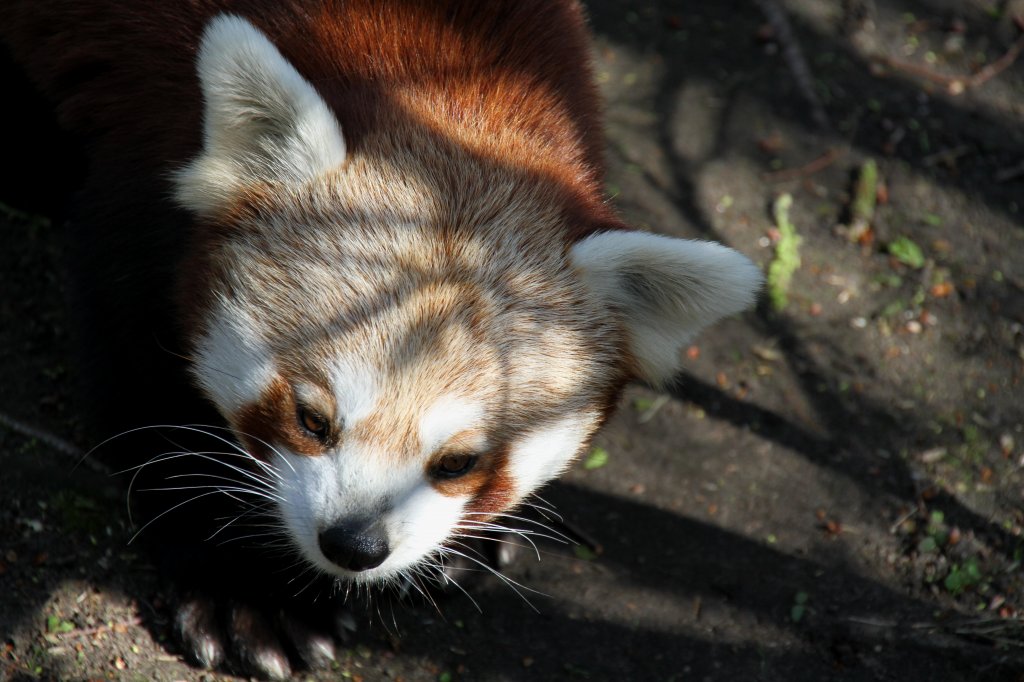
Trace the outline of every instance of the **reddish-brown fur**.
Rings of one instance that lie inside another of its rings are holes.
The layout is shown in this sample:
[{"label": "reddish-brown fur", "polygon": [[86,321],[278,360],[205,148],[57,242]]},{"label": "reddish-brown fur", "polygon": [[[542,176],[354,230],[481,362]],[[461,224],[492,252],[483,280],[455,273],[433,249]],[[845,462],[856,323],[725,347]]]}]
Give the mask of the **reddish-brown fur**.
[{"label": "reddish-brown fur", "polygon": [[[564,188],[578,214],[574,225],[584,233],[615,220],[602,203],[602,135],[581,9],[575,2],[560,0],[465,1],[379,0],[252,1],[206,0],[184,3],[127,0],[107,3],[44,0],[6,4],[2,33],[43,91],[56,101],[62,125],[91,139],[97,157],[112,164],[95,170],[121,176],[127,163],[145,179],[181,166],[199,150],[201,105],[195,69],[195,54],[203,27],[217,13],[230,12],[246,17],[263,30],[333,108],[352,147],[369,128],[389,126],[394,116],[413,118],[447,138],[456,140],[483,158],[540,173]],[[512,127],[527,134],[528,145],[493,145],[499,133]],[[410,92],[429,96],[408,107]]]},{"label": "reddish-brown fur", "polygon": [[296,454],[314,456],[322,454],[326,449],[338,445],[335,438],[323,443],[309,434],[303,432],[295,416],[298,406],[288,381],[278,378],[266,389],[260,401],[249,405],[243,409],[237,418],[236,430],[245,442],[248,451],[266,461],[273,460],[273,454],[270,448],[272,444],[283,445]]},{"label": "reddish-brown fur", "polygon": [[[0,31],[43,91],[55,101],[62,125],[88,139],[95,162],[85,195],[103,211],[120,211],[123,199],[111,195],[168,195],[167,174],[197,154],[201,135],[201,104],[194,59],[203,27],[219,12],[238,13],[261,28],[334,109],[352,150],[369,129],[392,126],[396,117],[414,120],[448,144],[464,146],[466,152],[482,160],[538,175],[563,192],[570,242],[604,226],[622,227],[604,202],[601,124],[590,70],[583,14],[576,2],[557,0],[468,1],[376,0],[252,1],[206,0],[184,3],[131,0],[106,2],[38,1],[8,3]],[[192,307],[203,299],[201,270],[189,268],[193,275],[185,284],[183,317],[188,323]],[[205,231],[196,247],[202,254],[210,251],[203,242],[218,238],[215,231]],[[526,135],[497,142],[498,135],[511,127]]]}]

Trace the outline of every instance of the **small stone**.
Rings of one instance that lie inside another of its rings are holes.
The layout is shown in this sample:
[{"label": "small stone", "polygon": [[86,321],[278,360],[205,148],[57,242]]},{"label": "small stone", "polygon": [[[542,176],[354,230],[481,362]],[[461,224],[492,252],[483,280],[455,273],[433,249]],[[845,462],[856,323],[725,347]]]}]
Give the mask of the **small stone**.
[{"label": "small stone", "polygon": [[1013,436],[1008,433],[1003,433],[1000,437],[999,441],[1001,450],[1004,456],[1005,457],[1009,457],[1012,453],[1014,449],[1015,443]]}]

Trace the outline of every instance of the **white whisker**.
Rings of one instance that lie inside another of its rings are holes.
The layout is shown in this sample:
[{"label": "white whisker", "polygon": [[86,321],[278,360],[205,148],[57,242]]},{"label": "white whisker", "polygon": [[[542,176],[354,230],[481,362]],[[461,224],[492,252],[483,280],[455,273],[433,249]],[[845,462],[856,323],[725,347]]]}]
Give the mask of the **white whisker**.
[{"label": "white whisker", "polygon": [[280,498],[272,497],[266,493],[247,488],[236,486],[221,486],[210,484],[209,485],[187,486],[172,486],[156,488],[148,488],[140,489],[139,492],[161,492],[195,490],[207,490],[211,489],[225,493],[229,497],[244,504],[248,504],[248,502],[229,493],[242,493],[254,495],[261,498],[273,501],[279,501]]},{"label": "white whisker", "polygon": [[[486,542],[494,542],[508,545],[514,547],[526,547],[526,545],[521,545],[505,540],[490,536],[482,535],[475,535],[463,532],[454,536],[461,539],[474,539]],[[536,544],[526,536],[522,536],[533,550],[538,561],[541,561],[541,554]]]},{"label": "white whisker", "polygon": [[[566,542],[571,544],[574,540],[566,535],[537,520],[511,514],[500,514],[501,517],[510,519],[537,526],[541,528],[545,531],[553,534],[561,538]],[[467,515],[477,515],[489,517],[493,517],[495,515],[479,512],[466,512]],[[472,521],[470,518],[466,520]],[[490,521],[482,521],[486,523]]]},{"label": "white whisker", "polygon": [[195,496],[175,505],[156,516],[145,524],[129,539],[128,544],[130,544],[147,528],[152,524],[167,514],[187,504],[208,496],[222,493],[218,490],[213,490]]},{"label": "white whisker", "polygon": [[266,447],[287,465],[292,472],[295,473],[295,469],[275,446],[267,441],[259,437],[249,433],[235,430],[229,427],[223,426],[215,426],[191,425],[192,426],[201,426],[204,428],[209,428],[226,431],[233,434],[248,437]]},{"label": "white whisker", "polygon": [[[532,609],[537,613],[540,613],[530,600],[519,590],[521,589],[543,596],[548,596],[538,591],[520,584],[488,565],[486,561],[473,557],[450,546],[445,546],[442,550],[460,556],[477,564],[501,580],[507,585]],[[466,545],[456,540],[455,543],[469,552],[478,553]]]}]

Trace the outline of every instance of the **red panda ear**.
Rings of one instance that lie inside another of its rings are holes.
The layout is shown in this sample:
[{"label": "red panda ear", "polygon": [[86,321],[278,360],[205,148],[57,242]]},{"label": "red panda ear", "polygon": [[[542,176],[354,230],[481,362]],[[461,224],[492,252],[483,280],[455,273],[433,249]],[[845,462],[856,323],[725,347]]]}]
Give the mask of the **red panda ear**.
[{"label": "red panda ear", "polygon": [[610,308],[626,328],[641,380],[657,386],[669,381],[679,369],[681,350],[701,329],[725,316],[739,312],[752,304],[762,283],[762,273],[749,259],[734,250],[713,242],[678,239],[641,232],[617,230],[591,235],[573,246],[570,253],[572,262],[590,291],[600,303]]},{"label": "red panda ear", "polygon": [[341,164],[345,157],[345,143],[336,118],[312,85],[300,75],[263,33],[246,20],[233,15],[220,15],[212,20],[204,31],[198,54],[197,68],[204,102],[204,140],[201,154],[175,175],[176,199],[180,204],[200,215],[215,214],[229,204],[244,187],[257,183],[290,184],[305,181]]}]

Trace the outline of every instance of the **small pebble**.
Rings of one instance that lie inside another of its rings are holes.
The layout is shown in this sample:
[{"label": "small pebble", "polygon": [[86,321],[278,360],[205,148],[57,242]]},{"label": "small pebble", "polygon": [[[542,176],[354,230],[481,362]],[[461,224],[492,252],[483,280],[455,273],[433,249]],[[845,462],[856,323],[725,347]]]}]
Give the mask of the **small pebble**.
[{"label": "small pebble", "polygon": [[1003,455],[1008,457],[1014,449],[1015,443],[1013,436],[1009,433],[1005,433],[1000,436],[999,442]]}]

